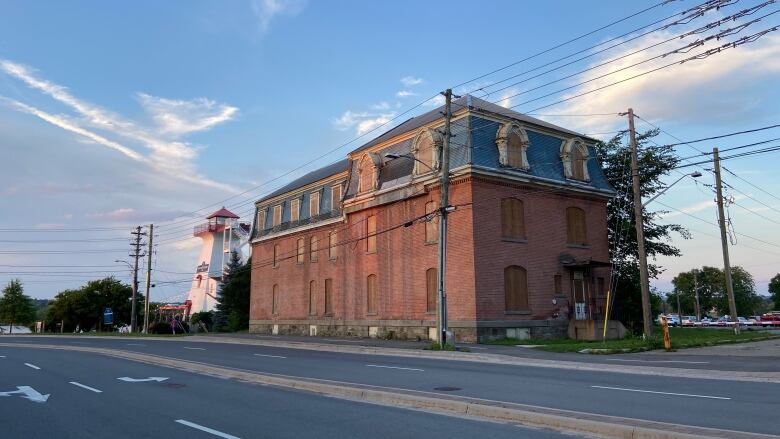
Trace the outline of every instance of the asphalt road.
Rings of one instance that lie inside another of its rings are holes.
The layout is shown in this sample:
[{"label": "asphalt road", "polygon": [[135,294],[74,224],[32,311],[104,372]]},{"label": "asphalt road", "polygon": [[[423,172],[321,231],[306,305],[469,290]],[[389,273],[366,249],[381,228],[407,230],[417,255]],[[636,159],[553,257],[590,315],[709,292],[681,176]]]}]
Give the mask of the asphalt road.
[{"label": "asphalt road", "polygon": [[174,340],[98,338],[80,339],[66,338],[27,337],[2,339],[27,343],[57,343],[114,348],[261,372],[434,392],[441,387],[456,387],[454,394],[555,408],[681,424],[759,433],[780,434],[776,418],[766,414],[780,411],[780,385],[775,384],[633,375],[607,372],[569,370],[537,367],[498,365],[429,359],[343,353],[216,343],[196,343],[181,339]]},{"label": "asphalt road", "polygon": [[[561,439],[570,436],[548,431],[355,402],[221,379],[87,353],[21,348],[1,348],[0,353],[0,438],[12,439],[154,438],[212,439],[217,438],[447,438],[470,437]],[[147,379],[151,377],[168,378],[161,381],[123,381],[118,378]]]}]

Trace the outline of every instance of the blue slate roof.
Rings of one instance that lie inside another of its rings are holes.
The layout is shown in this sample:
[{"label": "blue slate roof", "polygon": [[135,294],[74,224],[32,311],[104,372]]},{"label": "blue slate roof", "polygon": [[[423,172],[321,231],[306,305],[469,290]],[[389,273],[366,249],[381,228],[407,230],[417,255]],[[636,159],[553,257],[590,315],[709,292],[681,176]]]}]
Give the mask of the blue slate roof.
[{"label": "blue slate roof", "polygon": [[310,172],[292,181],[257,201],[259,203],[277,196],[305,186],[339,173],[346,171],[349,167],[349,159],[344,159]]}]

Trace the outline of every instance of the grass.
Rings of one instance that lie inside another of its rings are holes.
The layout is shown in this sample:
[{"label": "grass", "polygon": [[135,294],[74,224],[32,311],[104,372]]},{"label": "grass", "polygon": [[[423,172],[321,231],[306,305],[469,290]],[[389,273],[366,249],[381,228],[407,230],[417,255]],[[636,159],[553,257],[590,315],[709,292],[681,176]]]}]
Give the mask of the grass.
[{"label": "grass", "polygon": [[[645,340],[640,337],[631,336],[618,340],[596,341],[581,341],[569,339],[528,339],[524,340],[512,339],[505,339],[497,340],[487,343],[495,345],[538,345],[538,349],[550,352],[579,352],[586,349],[599,350],[591,353],[602,353],[606,354],[628,352],[634,352],[658,349],[663,349],[663,341],[660,328],[656,328],[655,337]],[[764,331],[750,330],[744,330],[737,336],[730,330],[694,328],[670,328],[670,334],[672,349],[678,349],[763,340],[780,337]]]}]

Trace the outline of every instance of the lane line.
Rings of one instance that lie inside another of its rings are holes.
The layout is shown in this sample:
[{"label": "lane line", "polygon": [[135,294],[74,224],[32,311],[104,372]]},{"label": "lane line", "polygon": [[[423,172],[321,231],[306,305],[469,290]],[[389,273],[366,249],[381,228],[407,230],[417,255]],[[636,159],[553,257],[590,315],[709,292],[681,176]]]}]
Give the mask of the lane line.
[{"label": "lane line", "polygon": [[0,358],[6,358],[6,356],[4,355],[0,355]]},{"label": "lane line", "polygon": [[609,361],[635,362],[656,363],[671,363],[694,364],[709,364],[709,362],[703,361],[693,361],[671,360],[652,360],[630,359],[617,359],[611,358],[613,359],[606,359]]},{"label": "lane line", "polygon": [[286,359],[288,357],[275,355],[259,354],[253,354],[253,355],[261,357],[276,358]]},{"label": "lane line", "polygon": [[467,349],[485,350],[489,349],[490,348],[482,347],[466,346]]},{"label": "lane line", "polygon": [[701,395],[691,394],[677,393],[667,392],[653,391],[637,389],[621,388],[617,387],[599,386],[590,386],[593,388],[624,391],[644,393],[659,394],[677,396],[695,397],[700,398],[712,399],[727,400],[731,400],[731,397],[724,397]]},{"label": "lane line", "polygon": [[146,346],[145,344],[133,343],[129,343],[125,345],[130,346],[140,346],[144,347]]},{"label": "lane line", "polygon": [[405,370],[414,371],[424,371],[423,369],[413,368],[400,367],[379,365],[367,364],[366,367],[384,368],[393,369]]},{"label": "lane line", "polygon": [[205,348],[193,347],[183,347],[183,349],[194,350],[205,350],[203,351],[207,350]]},{"label": "lane line", "polygon": [[241,439],[237,437],[226,433],[225,433],[203,426],[181,419],[175,420],[175,422],[198,430],[209,433],[213,435],[227,439]]},{"label": "lane line", "polygon": [[28,363],[23,363],[27,366],[36,370],[40,370],[41,368],[35,365]]},{"label": "lane line", "polygon": [[78,387],[97,393],[102,393],[102,391],[98,389],[76,382],[71,381],[69,383]]}]

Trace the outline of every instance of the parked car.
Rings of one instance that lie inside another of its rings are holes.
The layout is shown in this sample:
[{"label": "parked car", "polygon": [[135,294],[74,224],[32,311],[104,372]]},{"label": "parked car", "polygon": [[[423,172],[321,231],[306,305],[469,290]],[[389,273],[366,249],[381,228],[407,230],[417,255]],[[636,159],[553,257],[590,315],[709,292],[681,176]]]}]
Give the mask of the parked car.
[{"label": "parked car", "polygon": [[737,317],[738,322],[740,326],[751,326],[754,324],[747,319],[748,318],[743,317]]},{"label": "parked car", "polygon": [[765,314],[760,317],[758,324],[763,327],[775,327],[780,328],[780,316],[773,314]]},{"label": "parked car", "polygon": [[714,322],[711,318],[704,316],[698,324],[700,326],[708,327],[714,324]]},{"label": "parked car", "polygon": [[691,327],[696,326],[698,322],[697,321],[696,316],[684,316],[682,320],[682,326],[685,327]]}]

